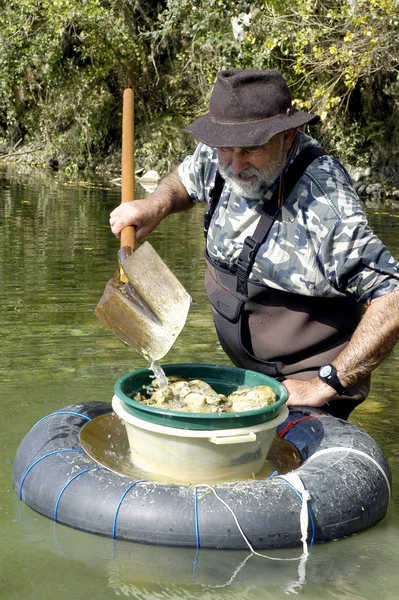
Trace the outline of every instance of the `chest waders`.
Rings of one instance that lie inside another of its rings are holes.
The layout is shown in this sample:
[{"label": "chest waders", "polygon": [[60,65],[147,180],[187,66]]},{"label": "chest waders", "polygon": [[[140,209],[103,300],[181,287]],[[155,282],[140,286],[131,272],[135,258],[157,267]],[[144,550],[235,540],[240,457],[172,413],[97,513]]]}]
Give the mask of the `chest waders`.
[{"label": "chest waders", "polygon": [[[332,298],[310,297],[274,289],[264,284],[252,282],[248,279],[258,250],[265,240],[281,209],[277,208],[278,188],[271,199],[265,205],[254,234],[245,239],[242,251],[235,263],[213,260],[206,251],[207,268],[205,274],[205,288],[211,304],[215,326],[222,347],[235,366],[262,372],[281,381],[287,378],[306,380],[316,376],[320,366],[332,362],[348,343],[363,314],[363,307],[352,297]],[[329,413],[346,419],[352,410],[365,399],[368,393],[370,381],[366,378],[342,396],[323,407]],[[307,167],[318,157],[327,154],[322,150],[311,146],[300,153],[289,168],[284,177],[283,203]],[[204,217],[204,231],[206,235],[213,214],[220,199],[224,182],[218,171],[210,203]]]}]

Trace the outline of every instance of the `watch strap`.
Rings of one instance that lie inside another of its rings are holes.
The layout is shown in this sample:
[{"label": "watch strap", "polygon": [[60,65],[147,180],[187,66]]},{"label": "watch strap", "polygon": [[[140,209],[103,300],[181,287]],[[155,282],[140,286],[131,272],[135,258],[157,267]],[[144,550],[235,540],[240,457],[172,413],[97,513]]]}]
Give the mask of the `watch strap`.
[{"label": "watch strap", "polygon": [[[325,365],[319,369],[318,375],[321,380],[322,381],[334,389],[339,395],[343,395],[347,392],[347,388],[343,386],[338,377],[336,368],[331,364]],[[325,370],[326,366],[330,368],[330,373],[327,375],[323,375],[323,369]]]}]

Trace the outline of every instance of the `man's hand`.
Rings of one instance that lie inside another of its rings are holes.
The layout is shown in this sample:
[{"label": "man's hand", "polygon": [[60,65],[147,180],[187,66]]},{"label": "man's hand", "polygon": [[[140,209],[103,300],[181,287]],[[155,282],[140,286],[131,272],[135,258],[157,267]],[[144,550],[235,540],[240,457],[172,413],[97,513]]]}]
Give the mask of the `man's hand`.
[{"label": "man's hand", "polygon": [[318,378],[315,378],[310,380],[302,380],[288,379],[283,382],[283,384],[289,392],[289,397],[287,401],[287,406],[302,406],[323,407],[328,401],[337,396],[335,390],[328,385],[324,383]]},{"label": "man's hand", "polygon": [[178,168],[162,180],[157,188],[148,198],[131,201],[123,202],[111,212],[109,220],[112,232],[119,237],[122,229],[127,226],[132,225],[136,230],[136,238],[141,239],[150,234],[159,224],[166,217],[172,213],[183,211],[191,208],[195,205],[191,201],[186,189],[181,182],[178,173]]},{"label": "man's hand", "polygon": [[109,220],[112,232],[119,237],[122,229],[127,226],[132,225],[136,230],[136,238],[139,239],[143,238],[150,234],[159,224],[163,217],[162,212],[158,209],[157,204],[148,199],[141,199],[128,202],[123,202],[111,212]]},{"label": "man's hand", "polygon": [[[334,360],[333,363],[337,369],[339,379],[344,387],[349,388],[368,375],[389,355],[399,338],[399,290],[374,299],[371,303],[348,344]],[[333,389],[317,377],[306,381],[290,379],[283,382],[290,395],[286,405],[291,406],[301,405],[305,406],[322,407],[334,397],[340,398]]]}]

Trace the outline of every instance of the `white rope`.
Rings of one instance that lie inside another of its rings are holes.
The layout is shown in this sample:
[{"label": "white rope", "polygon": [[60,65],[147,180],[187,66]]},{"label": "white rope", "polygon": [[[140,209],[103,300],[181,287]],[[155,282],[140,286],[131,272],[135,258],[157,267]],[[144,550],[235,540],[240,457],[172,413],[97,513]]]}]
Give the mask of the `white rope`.
[{"label": "white rope", "polygon": [[389,502],[391,498],[391,488],[389,480],[385,472],[378,462],[374,458],[368,454],[360,450],[354,448],[348,447],[333,447],[317,451],[308,458],[302,466],[308,463],[317,457],[326,454],[336,452],[341,452],[352,453],[357,454],[366,458],[374,464],[378,469],[382,475],[386,483],[388,489],[389,497]]},{"label": "white rope", "polygon": [[308,546],[307,542],[308,532],[309,519],[308,512],[308,502],[311,498],[309,492],[305,488],[303,483],[299,476],[295,472],[291,472],[284,475],[279,475],[275,478],[285,479],[300,495],[302,500],[300,515],[300,519],[301,539],[303,546],[303,555],[308,556]]},{"label": "white rope", "polygon": [[293,472],[286,475],[279,475],[274,477],[286,480],[300,495],[302,499],[302,504],[300,514],[301,540],[303,545],[303,551],[301,557],[291,558],[282,558],[272,557],[255,551],[242,529],[234,512],[228,504],[219,496],[214,488],[207,484],[199,484],[194,488],[206,488],[212,491],[216,498],[228,509],[232,516],[241,535],[248,547],[251,553],[238,567],[226,583],[211,587],[225,587],[230,585],[249,558],[253,555],[270,560],[281,561],[295,561],[299,560],[298,571],[298,580],[290,582],[285,588],[287,594],[293,593],[297,594],[297,588],[301,589],[306,584],[306,565],[309,553],[307,541],[308,529],[308,502],[310,499],[310,495],[304,486],[302,480]]},{"label": "white rope", "polygon": [[228,510],[231,514],[241,535],[248,547],[252,554],[264,558],[271,560],[280,561],[293,561],[300,560],[302,557],[290,558],[280,558],[268,556],[264,554],[259,553],[255,551],[242,529],[236,516],[234,512],[228,504],[220,497],[216,491],[211,485],[205,484],[199,484],[194,487],[197,488],[206,488],[212,491],[216,497]]},{"label": "white rope", "polygon": [[285,475],[279,475],[275,477],[286,481],[297,491],[300,496],[302,501],[300,513],[300,519],[301,539],[303,550],[298,567],[298,580],[293,582],[288,586],[286,586],[286,593],[297,593],[296,588],[301,588],[306,582],[306,565],[309,554],[307,541],[308,537],[309,518],[308,507],[308,503],[311,497],[299,476],[294,472],[290,472]]}]

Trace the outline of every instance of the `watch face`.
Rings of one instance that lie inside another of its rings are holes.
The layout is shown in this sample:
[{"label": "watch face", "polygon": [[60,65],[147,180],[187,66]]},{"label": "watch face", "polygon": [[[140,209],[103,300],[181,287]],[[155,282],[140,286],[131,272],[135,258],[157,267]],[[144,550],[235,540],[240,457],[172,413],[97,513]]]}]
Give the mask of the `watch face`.
[{"label": "watch face", "polygon": [[328,377],[332,372],[332,368],[330,365],[326,365],[322,367],[321,366],[319,373],[320,376],[323,377]]}]

